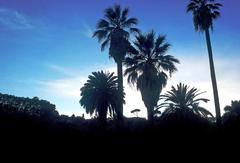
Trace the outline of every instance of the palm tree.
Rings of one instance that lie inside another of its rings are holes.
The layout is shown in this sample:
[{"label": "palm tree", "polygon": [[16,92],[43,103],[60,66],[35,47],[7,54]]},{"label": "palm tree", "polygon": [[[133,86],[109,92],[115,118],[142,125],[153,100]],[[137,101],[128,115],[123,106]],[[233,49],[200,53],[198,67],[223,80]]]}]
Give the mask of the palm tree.
[{"label": "palm tree", "polygon": [[152,122],[154,113],[154,107],[156,106],[159,99],[159,96],[162,90],[165,86],[167,82],[168,76],[166,73],[169,72],[170,75],[177,70],[175,63],[180,63],[177,59],[170,55],[165,55],[171,45],[166,42],[165,36],[160,36],[160,35],[156,38],[154,31],[152,31],[146,34],[139,34],[136,38],[134,43],[137,54],[134,54],[127,56],[124,62],[127,68],[124,74],[128,76],[128,83],[137,86],[137,90],[140,90],[142,97],[144,103],[147,108],[148,118],[149,121]]},{"label": "palm tree", "polygon": [[196,114],[201,116],[205,118],[213,118],[213,115],[209,111],[204,108],[199,106],[199,101],[208,102],[209,100],[205,98],[197,98],[197,97],[206,92],[199,92],[199,90],[198,89],[193,87],[194,88],[189,89],[190,87],[184,84],[181,83],[177,85],[177,89],[173,86],[171,87],[171,91],[167,91],[167,93],[163,95],[160,96],[160,99],[165,101],[157,107],[160,108],[167,108],[165,112],[165,114],[168,112],[173,112],[179,109],[186,110],[191,110]]},{"label": "palm tree", "polygon": [[[97,30],[94,32],[93,37],[96,37],[101,44],[101,49],[103,52],[105,48],[110,45],[109,52],[109,56],[114,59],[114,60],[117,64],[118,84],[118,88],[120,97],[123,98],[123,82],[122,63],[125,56],[127,52],[131,50],[131,46],[128,40],[130,36],[130,33],[137,33],[140,31],[135,27],[139,21],[135,18],[128,18],[129,10],[130,9],[126,8],[122,9],[120,5],[116,5],[113,7],[107,8],[104,12],[104,19],[100,19],[96,26]],[[123,104],[119,104],[118,115],[118,119],[121,121],[123,118]]]},{"label": "palm tree", "polygon": [[89,112],[91,116],[95,112],[98,116],[99,120],[104,123],[106,122],[107,114],[108,110],[110,114],[110,116],[114,115],[120,102],[123,102],[119,100],[117,85],[117,77],[113,75],[115,74],[113,73],[105,73],[102,71],[98,72],[94,72],[87,78],[89,78],[82,88],[80,89],[81,93],[80,95],[82,96],[80,100],[80,104],[86,109],[87,115]]},{"label": "palm tree", "polygon": [[196,31],[205,32],[206,40],[208,51],[210,67],[210,69],[212,84],[214,96],[215,107],[216,111],[216,115],[217,125],[220,126],[221,124],[221,116],[219,100],[218,93],[216,78],[215,73],[213,57],[212,52],[211,41],[210,37],[209,28],[213,29],[213,21],[217,19],[220,15],[219,11],[222,4],[214,2],[216,1],[214,0],[190,0],[190,2],[187,7],[187,12],[192,12],[193,14],[193,20],[195,28]]}]

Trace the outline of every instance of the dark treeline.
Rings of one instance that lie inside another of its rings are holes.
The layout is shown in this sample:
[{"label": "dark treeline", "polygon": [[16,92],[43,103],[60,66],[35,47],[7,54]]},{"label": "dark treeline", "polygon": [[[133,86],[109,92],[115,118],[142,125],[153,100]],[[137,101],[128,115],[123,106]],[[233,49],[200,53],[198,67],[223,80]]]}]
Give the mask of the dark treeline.
[{"label": "dark treeline", "polygon": [[99,146],[104,145],[113,146],[117,145],[122,146],[130,145],[130,146],[153,145],[168,143],[190,144],[191,141],[196,139],[195,145],[201,145],[201,142],[209,142],[213,143],[220,139],[224,139],[237,137],[240,127],[240,101],[234,101],[231,106],[225,106],[226,113],[222,116],[223,120],[223,128],[221,129],[217,128],[215,122],[210,119],[195,113],[189,109],[179,109],[172,111],[167,110],[159,117],[155,117],[154,123],[150,125],[146,119],[142,118],[125,118],[124,122],[121,126],[114,120],[109,118],[103,127],[98,118],[84,119],[83,117],[59,115],[54,105],[44,100],[40,100],[36,97],[31,99],[2,94],[0,94],[0,125],[1,137],[6,138],[5,140],[10,143],[21,143],[21,141],[28,142],[34,138],[34,144],[46,140],[50,143],[63,143],[69,142],[79,144],[83,146],[89,146],[94,145]]}]

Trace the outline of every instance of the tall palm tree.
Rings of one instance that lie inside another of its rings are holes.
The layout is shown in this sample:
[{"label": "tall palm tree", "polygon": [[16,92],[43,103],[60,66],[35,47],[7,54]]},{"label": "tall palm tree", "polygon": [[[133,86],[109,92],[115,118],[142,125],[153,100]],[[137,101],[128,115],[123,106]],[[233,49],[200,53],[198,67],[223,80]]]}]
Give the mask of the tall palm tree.
[{"label": "tall palm tree", "polygon": [[[96,37],[101,44],[101,49],[103,52],[105,48],[110,45],[109,52],[109,56],[112,57],[117,64],[118,84],[118,88],[120,97],[122,98],[123,96],[123,82],[122,63],[125,56],[127,52],[131,50],[131,46],[129,42],[128,41],[130,34],[131,33],[137,33],[140,31],[134,27],[138,24],[138,20],[135,18],[128,18],[129,10],[130,9],[126,8],[122,9],[120,5],[114,5],[116,6],[105,9],[104,14],[104,18],[99,20],[96,27],[98,29],[94,32],[93,37]],[[118,119],[121,120],[123,119],[123,104],[119,104],[118,115]]]},{"label": "tall palm tree", "polygon": [[220,11],[219,11],[222,4],[214,2],[216,1],[214,0],[190,0],[190,2],[187,7],[187,12],[192,12],[193,14],[193,20],[195,28],[196,31],[205,32],[206,40],[208,51],[210,67],[210,69],[212,84],[214,96],[215,107],[216,111],[216,115],[217,125],[220,126],[221,124],[221,116],[219,100],[218,93],[217,84],[216,80],[214,64],[212,52],[211,42],[209,30],[210,28],[213,29],[213,21],[217,19],[220,15]]},{"label": "tall palm tree", "polygon": [[154,108],[157,104],[162,88],[166,85],[168,77],[167,73],[171,74],[177,70],[175,63],[180,63],[177,59],[170,55],[165,55],[171,45],[166,42],[165,36],[160,36],[160,35],[156,38],[154,31],[152,31],[146,34],[139,34],[134,42],[135,48],[138,54],[134,54],[127,56],[124,62],[127,68],[124,74],[128,76],[128,83],[134,85],[136,84],[138,90],[140,90],[142,97],[142,99],[146,107],[147,107],[148,119],[151,123],[153,119]]},{"label": "tall palm tree", "polygon": [[105,73],[102,71],[98,72],[94,72],[87,78],[89,78],[82,88],[80,89],[81,93],[80,105],[84,107],[86,109],[87,115],[89,112],[91,116],[94,113],[96,113],[100,121],[104,123],[106,122],[107,114],[109,110],[110,115],[114,115],[120,102],[119,95],[118,97],[117,81],[117,77],[113,75],[115,74],[113,73]]},{"label": "tall palm tree", "polygon": [[171,87],[171,91],[167,91],[167,93],[163,95],[160,96],[160,99],[164,100],[164,103],[162,103],[157,107],[161,108],[163,107],[167,108],[165,112],[165,113],[170,112],[174,112],[175,110],[182,109],[182,110],[187,109],[191,110],[196,114],[201,116],[205,118],[209,118],[209,117],[213,118],[213,115],[209,111],[204,108],[199,106],[199,102],[203,101],[204,102],[208,102],[209,100],[205,98],[196,98],[200,95],[204,93],[205,92],[201,92],[196,88],[194,88],[194,87],[190,89],[190,87],[184,84],[181,83],[177,85],[177,89],[173,86]]}]

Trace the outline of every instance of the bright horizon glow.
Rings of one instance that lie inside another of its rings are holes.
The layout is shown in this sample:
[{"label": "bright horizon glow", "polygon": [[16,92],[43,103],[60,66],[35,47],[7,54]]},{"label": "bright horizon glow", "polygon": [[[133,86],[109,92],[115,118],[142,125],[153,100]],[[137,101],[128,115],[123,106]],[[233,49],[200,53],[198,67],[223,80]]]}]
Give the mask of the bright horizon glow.
[{"label": "bright horizon glow", "polygon": [[[6,1],[0,0],[0,74],[1,78],[0,83],[0,92],[3,93],[26,97],[38,97],[49,101],[55,104],[60,114],[74,115],[80,115],[84,113],[86,118],[85,110],[81,108],[79,103],[80,95],[80,89],[86,81],[91,72],[96,71],[104,70],[112,72],[116,72],[116,65],[113,60],[109,60],[108,51],[101,53],[99,44],[96,39],[91,38],[92,33],[98,20],[103,17],[103,9],[117,3],[130,8],[130,16],[136,16],[139,20],[139,28],[144,32],[154,29],[157,34],[167,35],[167,40],[172,46],[168,53],[174,56],[180,60],[181,64],[177,66],[178,70],[168,82],[167,87],[163,89],[162,94],[170,89],[172,85],[176,86],[180,81],[192,87],[194,87],[207,92],[201,96],[210,99],[210,103],[200,105],[205,107],[215,115],[214,105],[207,51],[204,35],[194,31],[191,14],[186,13],[186,5],[189,1],[181,2],[179,0],[159,1],[160,0],[139,1],[123,0],[111,1],[107,0],[103,1],[92,0],[82,3],[76,0],[61,0],[61,2],[54,0],[50,1],[46,0],[38,1],[23,0],[20,4],[17,0],[12,0]],[[240,22],[237,21],[240,14],[238,7],[240,3],[234,0],[218,0],[218,2],[223,3],[222,16],[214,24],[214,30],[211,35],[216,74],[221,108],[223,113],[223,108],[231,103],[231,100],[240,100],[239,70],[240,60],[239,56],[240,46]],[[134,116],[129,112],[134,109],[141,109],[139,116],[146,117],[146,109],[143,103],[139,92],[127,85],[126,78],[124,78],[124,84],[126,95],[126,104],[124,107],[124,116]]]}]

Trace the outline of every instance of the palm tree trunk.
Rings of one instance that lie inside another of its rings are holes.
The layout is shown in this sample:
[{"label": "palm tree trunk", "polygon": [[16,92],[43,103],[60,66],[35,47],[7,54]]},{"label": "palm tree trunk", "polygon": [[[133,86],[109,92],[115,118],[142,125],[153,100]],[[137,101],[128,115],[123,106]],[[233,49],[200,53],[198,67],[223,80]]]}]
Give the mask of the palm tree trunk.
[{"label": "palm tree trunk", "polygon": [[209,29],[206,29],[205,31],[207,47],[208,49],[209,60],[210,68],[211,77],[213,90],[214,98],[215,105],[216,117],[217,126],[220,127],[221,125],[221,117],[220,106],[219,102],[218,91],[216,79],[215,72],[213,57],[211,43],[209,31]]},{"label": "palm tree trunk", "polygon": [[99,116],[100,123],[102,127],[106,125],[107,121],[107,108],[103,107],[99,113],[98,112]]},{"label": "palm tree trunk", "polygon": [[117,113],[117,117],[119,121],[119,122],[123,121],[123,75],[122,66],[123,68],[122,63],[122,61],[118,61],[117,63],[117,67],[118,81],[118,88],[120,99],[119,107]]},{"label": "palm tree trunk", "polygon": [[153,122],[153,108],[152,107],[148,107],[147,109],[148,119],[149,123],[152,124]]}]

